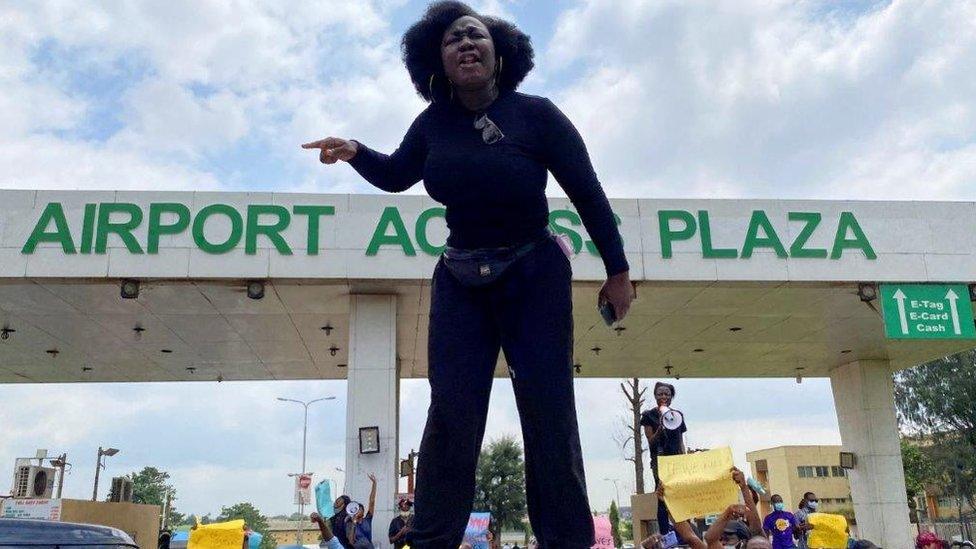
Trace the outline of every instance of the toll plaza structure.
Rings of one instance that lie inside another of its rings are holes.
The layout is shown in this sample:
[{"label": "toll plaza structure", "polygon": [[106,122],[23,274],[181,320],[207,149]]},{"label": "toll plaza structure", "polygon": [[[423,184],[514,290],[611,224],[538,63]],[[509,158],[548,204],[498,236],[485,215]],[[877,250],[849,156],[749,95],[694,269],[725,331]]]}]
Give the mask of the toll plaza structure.
[{"label": "toll plaza structure", "polygon": [[[346,469],[350,493],[367,493],[365,471],[376,471],[380,489],[377,525],[390,521],[397,484],[399,379],[425,377],[430,275],[447,235],[443,208],[425,196],[250,193],[0,190],[0,379],[1,383],[315,379],[347,379]],[[573,259],[576,375],[582,377],[830,377],[844,449],[857,459],[849,475],[859,534],[885,548],[909,548],[911,540],[893,396],[892,372],[976,346],[969,283],[976,281],[976,204],[967,202],[871,202],[751,200],[612,200],[639,295],[627,319],[613,329],[603,324],[594,304],[604,275],[602,263],[568,199],[550,198],[550,227],[568,237],[579,254]],[[502,356],[497,375],[507,375]]]}]

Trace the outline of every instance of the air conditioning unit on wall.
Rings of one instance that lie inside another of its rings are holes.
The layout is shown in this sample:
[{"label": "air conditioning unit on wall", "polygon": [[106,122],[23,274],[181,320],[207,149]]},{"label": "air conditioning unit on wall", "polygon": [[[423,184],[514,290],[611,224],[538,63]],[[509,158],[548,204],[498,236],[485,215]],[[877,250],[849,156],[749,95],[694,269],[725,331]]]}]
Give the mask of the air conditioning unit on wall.
[{"label": "air conditioning unit on wall", "polygon": [[116,477],[112,479],[112,486],[109,500],[112,502],[132,502],[133,498],[133,481],[127,477]]},{"label": "air conditioning unit on wall", "polygon": [[15,478],[13,494],[13,498],[24,499],[51,499],[55,480],[55,469],[46,467],[23,465],[18,464],[15,469]]}]

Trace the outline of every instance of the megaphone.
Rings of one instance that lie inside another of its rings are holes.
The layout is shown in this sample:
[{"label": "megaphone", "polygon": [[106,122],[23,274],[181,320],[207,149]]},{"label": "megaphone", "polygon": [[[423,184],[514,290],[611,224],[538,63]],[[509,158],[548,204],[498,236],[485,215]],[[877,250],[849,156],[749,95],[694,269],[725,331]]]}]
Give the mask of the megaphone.
[{"label": "megaphone", "polygon": [[683,424],[683,414],[679,411],[663,405],[659,407],[661,423],[667,430],[676,430]]}]

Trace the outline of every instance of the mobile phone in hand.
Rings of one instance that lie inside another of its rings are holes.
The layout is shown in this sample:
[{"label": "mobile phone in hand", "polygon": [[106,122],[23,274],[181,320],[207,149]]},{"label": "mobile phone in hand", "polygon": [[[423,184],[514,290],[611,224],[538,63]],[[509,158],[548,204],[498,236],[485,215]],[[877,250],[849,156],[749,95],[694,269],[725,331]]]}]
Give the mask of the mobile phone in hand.
[{"label": "mobile phone in hand", "polygon": [[599,312],[607,326],[612,326],[617,320],[616,312],[613,306],[609,301],[601,300],[598,305]]},{"label": "mobile phone in hand", "polygon": [[672,530],[663,536],[662,541],[662,545],[663,549],[670,549],[678,545],[678,540],[676,532]]}]

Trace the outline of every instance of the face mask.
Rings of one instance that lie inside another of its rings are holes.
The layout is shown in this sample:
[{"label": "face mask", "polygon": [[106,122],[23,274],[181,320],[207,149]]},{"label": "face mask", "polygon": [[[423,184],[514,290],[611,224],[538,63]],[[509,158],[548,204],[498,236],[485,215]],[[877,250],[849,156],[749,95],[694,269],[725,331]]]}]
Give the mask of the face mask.
[{"label": "face mask", "polygon": [[405,518],[410,516],[411,512],[409,511],[405,511],[401,510],[400,512],[400,516]]},{"label": "face mask", "polygon": [[813,511],[817,510],[818,506],[818,502],[816,501],[808,501],[807,504],[807,508],[812,511]]},{"label": "face mask", "polygon": [[785,509],[785,504],[781,502],[780,502],[772,504],[775,511],[784,511]]}]

